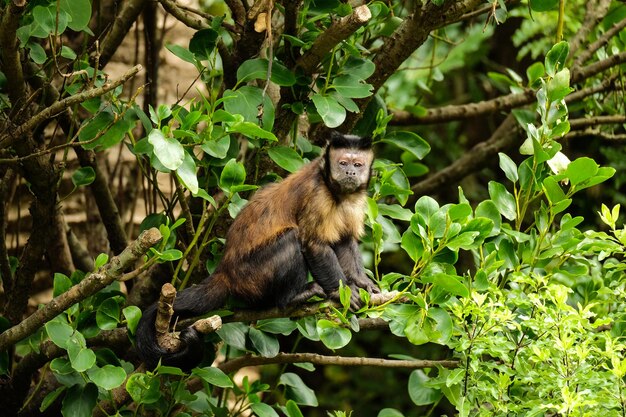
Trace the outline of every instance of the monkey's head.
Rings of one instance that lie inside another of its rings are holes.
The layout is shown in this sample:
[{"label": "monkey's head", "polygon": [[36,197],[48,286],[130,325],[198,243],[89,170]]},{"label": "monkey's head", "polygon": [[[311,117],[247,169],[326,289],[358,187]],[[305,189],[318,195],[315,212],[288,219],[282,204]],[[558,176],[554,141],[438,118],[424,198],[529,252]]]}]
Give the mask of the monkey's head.
[{"label": "monkey's head", "polygon": [[324,169],[324,174],[326,182],[334,193],[349,194],[365,190],[368,185],[371,174],[371,167],[374,157],[373,152],[371,148],[372,144],[371,138],[352,135],[346,135],[333,131],[330,136],[329,142],[322,160],[322,165]]}]

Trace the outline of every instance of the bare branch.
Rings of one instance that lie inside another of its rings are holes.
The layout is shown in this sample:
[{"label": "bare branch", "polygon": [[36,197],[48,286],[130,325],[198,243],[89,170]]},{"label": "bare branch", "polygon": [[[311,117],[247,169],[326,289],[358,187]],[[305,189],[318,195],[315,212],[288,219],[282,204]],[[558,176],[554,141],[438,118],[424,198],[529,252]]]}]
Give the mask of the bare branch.
[{"label": "bare branch", "polygon": [[148,0],[130,0],[124,2],[121,10],[119,14],[114,20],[113,25],[111,29],[104,38],[100,45],[100,49],[97,63],[100,69],[104,68],[117,50],[135,22],[143,10]]},{"label": "bare branch", "polygon": [[245,367],[272,364],[311,363],[318,365],[355,366],[369,366],[391,368],[400,368],[419,369],[440,367],[449,368],[455,368],[459,366],[459,362],[455,360],[394,360],[378,358],[358,357],[330,356],[311,353],[280,353],[276,356],[271,358],[248,355],[234,359],[218,365],[219,369],[226,373],[231,373]]},{"label": "bare branch", "polygon": [[7,79],[6,87],[12,104],[12,108],[14,112],[24,106],[26,91],[22,66],[20,61],[19,44],[17,39],[16,32],[20,24],[20,17],[26,6],[26,1],[11,1],[5,8],[0,25],[0,54],[2,65],[2,69]]},{"label": "bare branch", "polygon": [[329,52],[334,47],[352,34],[371,19],[371,13],[368,7],[364,5],[355,8],[352,14],[341,19],[332,25],[325,31],[319,35],[309,50],[297,60],[296,65],[300,67],[305,73],[310,74],[320,63],[325,54]]},{"label": "bare branch", "polygon": [[606,116],[601,116],[589,117],[574,119],[569,119],[571,130],[577,130],[584,129],[590,126],[593,126],[607,124],[621,124],[626,123],[626,116],[622,115],[608,115]]},{"label": "bare branch", "polygon": [[570,47],[570,57],[574,56],[589,34],[606,15],[610,7],[611,0],[598,0],[596,1],[588,1],[587,4],[586,13],[583,22],[581,26],[573,38],[569,43]]},{"label": "bare branch", "polygon": [[601,47],[607,44],[611,38],[618,34],[620,31],[626,27],[626,18],[625,18],[615,24],[600,37],[581,52],[579,56],[575,59],[572,66],[575,67],[580,67],[588,60],[592,57],[594,53],[598,51]]},{"label": "bare branch", "polygon": [[0,137],[0,150],[13,145],[24,133],[33,131],[37,126],[46,120],[55,116],[64,111],[68,108],[74,105],[105,94],[121,85],[134,76],[142,69],[141,65],[136,65],[124,73],[121,77],[114,81],[106,84],[100,87],[85,91],[68,97],[62,100],[56,102],[38,113],[30,119],[15,129],[11,132]]},{"label": "bare branch", "polygon": [[18,341],[23,339],[34,333],[41,326],[74,304],[94,294],[116,280],[122,275],[123,271],[131,266],[154,245],[161,240],[161,235],[156,227],[145,231],[119,255],[112,258],[108,264],[103,267],[96,273],[91,274],[66,292],[56,297],[45,306],[26,318],[19,324],[8,329],[0,335],[0,351],[4,350]]}]

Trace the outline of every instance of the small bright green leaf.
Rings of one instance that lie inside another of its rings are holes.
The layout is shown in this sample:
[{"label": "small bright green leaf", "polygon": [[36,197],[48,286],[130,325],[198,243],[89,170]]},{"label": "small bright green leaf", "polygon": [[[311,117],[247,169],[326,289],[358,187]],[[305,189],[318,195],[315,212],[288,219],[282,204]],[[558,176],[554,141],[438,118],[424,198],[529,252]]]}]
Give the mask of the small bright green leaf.
[{"label": "small bright green leaf", "polygon": [[[237,70],[237,79],[239,83],[244,83],[256,79],[266,80],[269,67],[269,60],[261,58],[257,58],[255,59],[250,59],[241,64]],[[293,86],[296,82],[296,77],[291,71],[280,62],[275,60],[272,64],[270,79],[272,82],[280,86]]]},{"label": "small bright green leaf", "polygon": [[183,146],[174,138],[166,138],[162,132],[158,129],[153,129],[148,136],[148,141],[152,144],[155,155],[158,159],[167,169],[174,170],[178,169],[183,163],[185,156],[185,152]]},{"label": "small bright green leaf", "polygon": [[285,406],[284,410],[287,417],[304,417],[296,402],[292,400],[288,400]]},{"label": "small bright green leaf", "polygon": [[69,277],[61,273],[55,273],[53,281],[53,297],[56,297],[65,292],[71,288],[73,284]]},{"label": "small bright green leaf", "polygon": [[325,346],[332,350],[339,349],[345,346],[350,342],[352,335],[351,331],[330,320],[322,319],[317,321],[317,331],[321,340]]},{"label": "small bright green leaf", "polygon": [[491,199],[503,216],[512,221],[516,219],[517,215],[515,197],[507,191],[504,185],[494,181],[490,181],[488,185],[489,192]]},{"label": "small bright green leaf", "polygon": [[59,0],[60,9],[69,15],[68,27],[73,30],[79,32],[84,30],[89,31],[88,25],[91,19],[92,11],[91,0]]},{"label": "small bright green leaf", "polygon": [[74,332],[66,341],[65,347],[68,351],[68,355],[72,368],[78,372],[84,372],[92,367],[96,361],[96,355],[92,350],[86,347],[84,336],[78,332]]},{"label": "small bright green leaf", "polygon": [[141,317],[141,310],[136,306],[127,306],[121,311],[127,323],[127,328],[130,330],[131,334],[135,334],[135,330],[138,324]]},{"label": "small bright green leaf", "polygon": [[228,127],[228,133],[237,132],[242,134],[251,138],[259,138],[266,139],[272,141],[276,141],[278,140],[274,134],[262,128],[256,124],[251,122],[246,122],[242,122],[236,123]]},{"label": "small bright green leaf", "polygon": [[203,151],[216,158],[221,159],[226,158],[231,143],[230,136],[227,135],[217,140],[208,140],[201,144],[201,148]]},{"label": "small bright green leaf", "polygon": [[517,166],[513,160],[507,155],[503,153],[499,153],[500,167],[503,171],[509,180],[514,183],[518,181],[518,173]]},{"label": "small bright green leaf", "polygon": [[421,237],[417,236],[411,229],[407,229],[402,236],[401,246],[414,262],[418,262],[421,258],[423,254],[424,250],[424,246]]},{"label": "small bright green leaf", "polygon": [[227,192],[231,192],[232,187],[244,184],[246,176],[246,172],[243,164],[239,163],[234,159],[231,159],[224,167],[220,176],[219,185],[221,189]]},{"label": "small bright green leaf", "polygon": [[184,152],[184,158],[182,164],[177,168],[176,172],[178,176],[181,181],[192,194],[196,194],[199,188],[198,179],[196,173],[196,166],[195,162],[193,158],[188,152]]},{"label": "small bright green leaf", "polygon": [[556,73],[562,70],[569,54],[569,44],[565,41],[561,41],[553,46],[546,56],[545,61],[545,66],[547,74],[554,77]]}]

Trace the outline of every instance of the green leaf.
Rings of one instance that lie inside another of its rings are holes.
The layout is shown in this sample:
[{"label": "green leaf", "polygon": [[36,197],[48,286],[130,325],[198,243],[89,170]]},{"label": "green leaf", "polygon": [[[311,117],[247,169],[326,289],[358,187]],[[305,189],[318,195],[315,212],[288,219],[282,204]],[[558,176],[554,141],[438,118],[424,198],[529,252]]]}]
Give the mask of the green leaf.
[{"label": "green leaf", "polygon": [[279,334],[288,335],[297,329],[297,323],[289,318],[277,318],[273,319],[266,319],[257,321],[257,328],[267,333]]},{"label": "green leaf", "polygon": [[415,212],[420,214],[424,219],[428,219],[435,213],[439,210],[439,205],[436,200],[429,196],[422,196],[417,200],[415,207]]},{"label": "green leaf", "polygon": [[494,203],[490,200],[483,200],[476,208],[475,213],[476,217],[481,217],[489,219],[493,222],[493,228],[489,236],[494,236],[499,233],[502,222],[501,215],[498,209]]},{"label": "green leaf", "polygon": [[86,343],[83,335],[78,332],[74,332],[66,341],[65,347],[68,352],[68,355],[72,368],[78,372],[84,372],[92,367],[96,361],[96,356],[94,352],[86,347]]},{"label": "green leaf", "polygon": [[[251,80],[258,79],[266,80],[269,66],[269,61],[266,59],[258,58],[256,59],[250,59],[244,62],[237,70],[237,77],[238,83],[244,83]],[[274,83],[280,86],[293,86],[296,82],[296,77],[290,70],[277,60],[272,63],[270,78],[270,80]]]},{"label": "green leaf", "polygon": [[317,321],[317,331],[321,340],[325,346],[332,350],[339,349],[345,346],[350,342],[352,335],[351,331],[330,320],[322,319]]},{"label": "green leaf", "polygon": [[289,172],[294,172],[300,169],[304,164],[302,157],[292,148],[283,146],[276,146],[269,149],[268,154],[273,161],[279,166]]},{"label": "green leaf", "polygon": [[30,50],[29,55],[32,60],[37,64],[41,65],[45,63],[47,59],[47,55],[45,50],[39,43],[35,42],[28,42],[27,48]]},{"label": "green leaf", "polygon": [[368,78],[375,72],[375,64],[370,60],[363,58],[358,57],[350,56],[342,68],[342,72],[358,78],[362,80],[366,80]]},{"label": "green leaf", "polygon": [[566,97],[573,90],[570,86],[570,73],[568,69],[564,68],[555,74],[553,78],[547,82],[547,96],[549,101],[554,102],[559,101]]},{"label": "green leaf", "polygon": [[153,145],[154,154],[162,165],[168,169],[175,170],[179,168],[183,163],[185,156],[185,152],[181,143],[174,138],[166,138],[162,131],[158,129],[153,129],[148,136],[148,142]]},{"label": "green leaf", "polygon": [[85,186],[91,184],[95,179],[96,175],[94,169],[90,166],[85,166],[87,167],[82,167],[76,170],[72,175],[71,180],[75,187]]},{"label": "green leaf", "polygon": [[424,246],[421,237],[417,236],[410,228],[403,233],[401,241],[401,246],[414,262],[418,262],[421,258],[424,252]]},{"label": "green leaf", "polygon": [[381,410],[380,410],[377,416],[378,417],[404,417],[404,414],[398,410],[391,408],[385,408]]},{"label": "green leaf", "polygon": [[376,206],[381,215],[392,218],[397,220],[410,221],[412,216],[411,210],[404,208],[398,204],[394,204],[390,205],[381,203]]},{"label": "green leaf", "polygon": [[231,143],[230,136],[227,135],[217,140],[210,139],[201,144],[201,148],[203,151],[216,158],[221,159],[226,158]]},{"label": "green leaf", "polygon": [[40,408],[39,407],[40,412],[42,412],[46,410],[50,405],[52,405],[61,394],[64,393],[67,388],[66,386],[62,386],[47,394],[42,401]]},{"label": "green leaf", "polygon": [[166,48],[176,56],[182,60],[193,64],[197,64],[196,63],[195,55],[188,49],[178,45],[172,44],[166,44]]},{"label": "green leaf", "polygon": [[167,262],[178,260],[182,258],[183,254],[180,250],[176,249],[169,249],[160,253],[160,261]]},{"label": "green leaf", "polygon": [[118,303],[115,298],[107,298],[98,308],[96,314],[96,322],[99,328],[103,330],[111,330],[117,327],[119,322],[120,312],[120,307]]},{"label": "green leaf", "polygon": [[246,176],[246,172],[243,164],[239,163],[234,159],[231,159],[224,167],[220,176],[219,183],[219,187],[223,190],[229,193],[232,193],[231,189],[235,186],[244,184]]},{"label": "green leaf", "polygon": [[545,65],[541,62],[535,62],[527,68],[527,72],[526,70],[528,81],[528,86],[533,87],[538,80],[545,75]]},{"label": "green leaf", "polygon": [[73,30],[79,32],[84,30],[89,31],[88,25],[91,19],[92,9],[91,0],[59,0],[60,9],[69,15],[68,27]]},{"label": "green leaf", "polygon": [[411,372],[408,384],[408,388],[409,396],[414,403],[419,406],[433,404],[438,401],[439,401],[443,394],[438,390],[428,386],[428,382],[430,379],[423,371],[418,369]]},{"label": "green leaf", "polygon": [[296,402],[292,400],[288,400],[287,402],[284,410],[287,417],[304,417]]},{"label": "green leaf", "polygon": [[274,134],[262,128],[256,124],[251,122],[247,122],[243,122],[235,123],[228,127],[228,133],[237,132],[242,134],[251,138],[259,138],[266,139],[272,141],[276,141],[278,140]]},{"label": "green leaf", "polygon": [[366,83],[354,75],[349,74],[347,75],[342,75],[337,77],[333,80],[332,87],[342,96],[350,98],[365,98],[371,96],[373,88],[372,85]]},{"label": "green leaf", "polygon": [[56,297],[65,292],[69,290],[73,285],[73,284],[69,277],[61,273],[55,273],[53,281],[53,297]]},{"label": "green leaf", "polygon": [[68,324],[64,322],[59,319],[55,319],[57,320],[50,321],[45,324],[45,328],[49,338],[51,339],[54,344],[64,349],[68,340],[74,332],[73,328]]},{"label": "green leaf", "polygon": [[63,417],[90,417],[98,399],[98,388],[93,383],[89,383],[83,386],[79,385],[75,385],[69,388],[63,400],[61,410]]},{"label": "green leaf", "polygon": [[199,187],[198,179],[196,173],[196,166],[195,162],[193,158],[188,152],[184,152],[184,158],[182,163],[176,171],[177,176],[185,186],[192,194],[197,194]]},{"label": "green leaf", "polygon": [[298,375],[293,373],[287,372],[280,376],[278,384],[286,386],[286,396],[297,404],[315,407],[319,405],[314,391],[308,387],[306,385]]},{"label": "green leaf", "polygon": [[503,153],[498,153],[499,157],[500,164],[500,168],[502,169],[506,176],[510,181],[514,183],[518,181],[518,173],[517,166],[510,157]]},{"label": "green leaf", "polygon": [[242,115],[245,122],[251,122],[260,126],[267,132],[271,132],[274,124],[275,110],[272,101],[268,95],[263,95],[261,88],[250,86],[244,86],[234,90],[226,90],[223,95],[224,99],[224,110],[233,115]]},{"label": "green leaf", "polygon": [[231,379],[222,371],[218,368],[212,367],[205,367],[201,368],[194,368],[191,374],[200,378],[206,382],[212,385],[223,388],[232,388],[234,385]]},{"label": "green leaf", "polygon": [[216,332],[224,342],[229,345],[243,351],[246,351],[246,335],[249,330],[248,326],[242,323],[226,323]]},{"label": "green leaf", "polygon": [[549,76],[554,77],[557,72],[561,71],[564,67],[566,61],[569,54],[569,44],[565,41],[561,41],[553,46],[546,56],[545,61],[545,65],[546,71]]},{"label": "green leaf", "polygon": [[261,356],[270,358],[276,356],[279,352],[280,346],[278,341],[275,336],[264,333],[264,332],[253,327],[249,328],[249,336],[253,346],[258,351]]},{"label": "green leaf", "polygon": [[599,167],[597,163],[593,159],[586,157],[582,157],[570,162],[566,169],[563,173],[570,181],[572,185],[576,185],[581,183],[595,176],[598,171]]},{"label": "green leaf", "polygon": [[96,270],[102,267],[103,266],[107,263],[109,259],[108,254],[104,253],[100,253],[96,258],[94,262],[94,269]]},{"label": "green leaf", "polygon": [[516,208],[516,204],[514,196],[507,191],[504,185],[494,181],[490,181],[488,185],[489,193],[492,200],[501,214],[509,220],[514,221],[517,215]]},{"label": "green leaf", "polygon": [[87,373],[89,379],[102,389],[109,391],[122,385],[125,380],[127,375],[125,371],[122,367],[110,365],[106,365],[101,368],[95,367],[90,369]]},{"label": "green leaf", "polygon": [[160,390],[160,384],[159,379],[150,375],[143,373],[134,373],[129,376],[125,386],[126,390],[130,395],[134,402],[138,404],[152,404],[160,400],[162,397]]},{"label": "green leaf", "polygon": [[428,336],[430,341],[437,344],[446,345],[450,340],[454,326],[449,313],[445,309],[433,307],[428,309],[427,321],[424,327],[425,331]]},{"label": "green leaf", "polygon": [[418,135],[412,132],[404,131],[393,131],[385,136],[382,140],[383,142],[391,144],[405,151],[409,152],[418,159],[422,159],[431,151],[430,145]]},{"label": "green leaf", "polygon": [[269,405],[264,403],[254,403],[250,405],[251,410],[252,408],[253,413],[259,417],[279,417],[278,413]]},{"label": "green leaf", "polygon": [[551,204],[554,205],[559,202],[565,199],[566,196],[558,182],[552,176],[544,179],[543,182],[543,190]]},{"label": "green leaf", "polygon": [[471,249],[471,246],[480,233],[475,231],[461,233],[456,236],[446,243],[446,245],[450,250],[456,251],[461,248],[464,249]]},{"label": "green leaf", "polygon": [[135,331],[141,317],[142,316],[141,309],[136,306],[127,306],[121,311],[127,323],[127,327],[131,333],[131,334],[135,334]]},{"label": "green leaf", "polygon": [[439,274],[428,275],[430,276],[422,275],[420,280],[424,283],[431,283],[435,286],[440,288],[454,295],[465,297],[469,297],[469,291],[465,285],[459,280],[457,276],[445,274],[446,273],[437,273]]},{"label": "green leaf", "polygon": [[317,110],[325,125],[330,128],[335,128],[341,125],[344,121],[346,117],[346,109],[338,103],[335,99],[327,95],[325,96],[318,93],[312,96],[312,100]]},{"label": "green leaf", "polygon": [[559,3],[559,0],[530,0],[529,2],[531,10],[538,12],[544,12],[556,9]]},{"label": "green leaf", "polygon": [[198,60],[205,60],[209,59],[217,44],[217,40],[219,36],[218,32],[209,28],[198,30],[194,35],[193,35],[189,43],[189,50],[195,55]]}]

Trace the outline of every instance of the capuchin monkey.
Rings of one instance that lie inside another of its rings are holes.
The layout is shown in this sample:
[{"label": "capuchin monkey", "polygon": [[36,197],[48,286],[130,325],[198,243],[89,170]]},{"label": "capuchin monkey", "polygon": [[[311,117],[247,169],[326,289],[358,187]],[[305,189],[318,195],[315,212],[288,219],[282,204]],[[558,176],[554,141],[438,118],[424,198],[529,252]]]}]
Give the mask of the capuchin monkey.
[{"label": "capuchin monkey", "polygon": [[[359,287],[371,293],[379,292],[378,287],[365,275],[357,240],[363,233],[367,189],[374,157],[371,148],[371,139],[333,132],[323,155],[278,183],[274,183],[259,190],[237,216],[228,232],[223,257],[212,275],[200,283],[178,293],[173,306],[175,316],[180,318],[200,316],[223,306],[229,296],[244,302],[252,307],[284,307],[302,303],[314,296],[337,299],[340,283],[351,288],[351,309],[358,309],[360,305]],[[175,353],[168,352],[157,344],[155,330],[156,304],[146,309],[138,325],[136,339],[139,355],[149,368],[154,368],[160,359],[162,364],[189,369],[198,364],[203,358],[203,343],[198,332],[192,327],[183,330],[180,335],[182,349]],[[314,280],[308,283],[307,272],[311,273]]]}]

